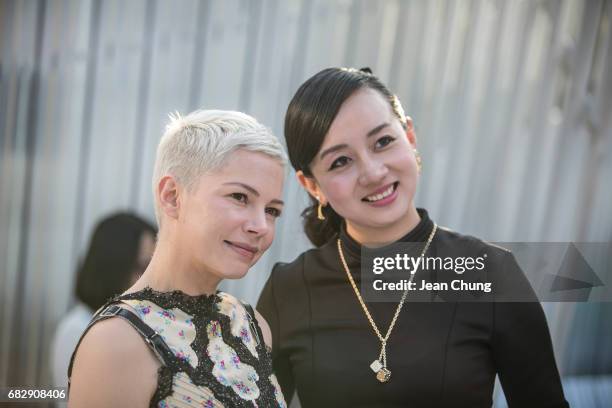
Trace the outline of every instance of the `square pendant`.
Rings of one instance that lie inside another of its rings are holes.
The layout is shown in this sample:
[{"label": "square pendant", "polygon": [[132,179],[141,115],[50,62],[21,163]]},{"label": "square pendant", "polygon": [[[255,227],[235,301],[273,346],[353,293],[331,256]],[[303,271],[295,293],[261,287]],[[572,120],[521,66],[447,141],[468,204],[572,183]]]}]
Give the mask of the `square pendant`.
[{"label": "square pendant", "polygon": [[383,383],[389,381],[391,376],[391,371],[383,367],[379,372],[378,370],[376,377],[379,381]]},{"label": "square pendant", "polygon": [[378,373],[383,367],[382,363],[378,360],[375,360],[371,363],[370,368],[376,373]]}]

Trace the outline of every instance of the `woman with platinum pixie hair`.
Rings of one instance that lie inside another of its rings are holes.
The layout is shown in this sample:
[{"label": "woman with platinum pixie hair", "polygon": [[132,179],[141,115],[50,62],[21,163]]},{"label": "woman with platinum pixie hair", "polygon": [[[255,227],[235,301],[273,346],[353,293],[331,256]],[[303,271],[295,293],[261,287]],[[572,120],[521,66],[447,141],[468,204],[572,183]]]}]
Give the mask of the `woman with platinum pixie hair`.
[{"label": "woman with platinum pixie hair", "polygon": [[108,301],[94,316],[74,352],[68,375],[71,380],[69,407],[121,406],[130,407],[168,407],[181,406],[216,407],[256,407],[287,406],[272,370],[270,355],[271,333],[267,323],[252,307],[216,289],[222,279],[242,278],[272,243],[277,219],[284,208],[281,198],[286,158],[280,143],[265,127],[246,114],[227,111],[196,111],[184,117],[173,116],[158,146],[153,179],[153,188],[156,216],[160,227],[155,251],[150,263],[140,279],[124,293]]}]

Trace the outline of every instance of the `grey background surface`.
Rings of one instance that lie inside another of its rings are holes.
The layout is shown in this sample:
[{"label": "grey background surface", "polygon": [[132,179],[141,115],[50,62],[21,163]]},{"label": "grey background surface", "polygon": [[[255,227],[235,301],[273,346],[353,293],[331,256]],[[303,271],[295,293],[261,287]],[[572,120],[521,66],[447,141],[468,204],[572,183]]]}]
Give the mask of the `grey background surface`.
[{"label": "grey background surface", "polygon": [[[373,1],[357,0],[245,0],[175,1],[153,0],[0,0],[0,384],[41,385],[48,384],[48,345],[58,319],[71,306],[74,271],[95,221],[115,209],[132,209],[153,218],[150,182],[155,149],[169,112],[208,108],[244,110],[272,128],[281,140],[284,113],[289,100],[302,81],[327,66],[369,66],[401,98],[406,112],[414,118],[424,167],[416,200],[439,224],[492,241],[554,241],[609,242],[612,237],[612,148],[611,1],[598,0],[500,1],[492,0]],[[612,364],[609,304],[545,303],[560,369],[564,375],[583,375],[565,389],[575,394],[575,406],[597,406],[598,391],[581,388],[590,377],[602,382],[609,395]],[[272,248],[244,280],[224,283],[224,288],[253,304],[275,261],[288,261],[309,246],[301,231],[300,214],[306,200],[289,169],[284,198],[288,203]]]}]

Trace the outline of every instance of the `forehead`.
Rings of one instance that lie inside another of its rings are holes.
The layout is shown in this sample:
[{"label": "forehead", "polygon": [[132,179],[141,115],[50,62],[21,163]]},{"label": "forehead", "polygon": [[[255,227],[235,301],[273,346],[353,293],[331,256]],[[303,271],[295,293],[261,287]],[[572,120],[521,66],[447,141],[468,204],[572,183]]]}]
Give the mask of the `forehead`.
[{"label": "forehead", "polygon": [[393,119],[394,117],[389,102],[377,91],[370,88],[362,88],[349,97],[343,104],[331,125],[324,141],[323,146],[331,145],[342,142],[346,142],[347,137],[351,138],[356,137],[364,138],[367,133],[374,128],[384,123],[394,123]]},{"label": "forehead", "polygon": [[253,166],[265,168],[274,167],[282,167],[282,165],[278,159],[274,158],[267,154],[260,152],[256,152],[240,148],[229,154],[223,166],[219,170],[220,173],[228,173],[245,171],[249,172],[249,166]]},{"label": "forehead", "polygon": [[259,190],[265,190],[270,191],[277,195],[276,190],[282,190],[282,186],[284,179],[284,168],[279,160],[261,152],[255,152],[242,149],[238,149],[230,154],[223,165],[218,169],[201,177],[200,184],[204,183],[209,186],[212,184],[222,184],[228,182],[240,182],[251,185]]}]

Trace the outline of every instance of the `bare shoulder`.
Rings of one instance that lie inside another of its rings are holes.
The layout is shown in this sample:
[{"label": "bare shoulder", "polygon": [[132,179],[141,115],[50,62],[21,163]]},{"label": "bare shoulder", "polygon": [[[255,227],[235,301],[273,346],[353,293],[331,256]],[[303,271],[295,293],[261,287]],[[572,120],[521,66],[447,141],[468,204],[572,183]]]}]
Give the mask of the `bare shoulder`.
[{"label": "bare shoulder", "polygon": [[115,317],[96,323],[85,336],[77,351],[73,367],[69,399],[69,407],[101,407],[105,406],[124,407],[148,407],[157,386],[157,373],[160,363],[141,337],[131,325],[119,317]]},{"label": "bare shoulder", "polygon": [[269,347],[272,348],[272,334],[269,325],[263,316],[255,309],[254,309],[256,317],[258,324],[261,328],[264,339],[265,344]]}]

